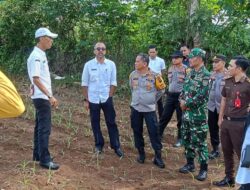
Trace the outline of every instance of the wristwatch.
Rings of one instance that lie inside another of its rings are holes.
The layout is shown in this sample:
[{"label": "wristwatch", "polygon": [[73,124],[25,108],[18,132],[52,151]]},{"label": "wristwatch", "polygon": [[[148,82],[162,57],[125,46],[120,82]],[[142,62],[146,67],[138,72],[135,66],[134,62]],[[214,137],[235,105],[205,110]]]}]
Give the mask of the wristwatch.
[{"label": "wristwatch", "polygon": [[88,102],[88,99],[84,98],[84,102]]},{"label": "wristwatch", "polygon": [[46,96],[50,99],[52,98],[52,95],[50,95]]}]

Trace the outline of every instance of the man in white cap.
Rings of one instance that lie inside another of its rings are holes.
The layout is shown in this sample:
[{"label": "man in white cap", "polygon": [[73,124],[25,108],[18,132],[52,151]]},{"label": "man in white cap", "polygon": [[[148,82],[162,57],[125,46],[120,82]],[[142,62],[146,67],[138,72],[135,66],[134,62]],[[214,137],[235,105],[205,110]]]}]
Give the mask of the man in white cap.
[{"label": "man in white cap", "polygon": [[51,106],[57,107],[58,103],[57,98],[53,97],[51,85],[51,81],[48,63],[45,51],[51,48],[53,42],[53,38],[55,38],[59,35],[51,32],[48,28],[39,28],[35,33],[35,38],[37,39],[37,43],[29,57],[27,61],[27,67],[30,80],[32,84],[32,89],[31,96],[36,112],[36,117],[34,133],[34,138],[33,161],[39,161],[41,166],[48,169],[55,170],[59,169],[59,165],[53,162],[48,149],[50,132],[51,132]]}]

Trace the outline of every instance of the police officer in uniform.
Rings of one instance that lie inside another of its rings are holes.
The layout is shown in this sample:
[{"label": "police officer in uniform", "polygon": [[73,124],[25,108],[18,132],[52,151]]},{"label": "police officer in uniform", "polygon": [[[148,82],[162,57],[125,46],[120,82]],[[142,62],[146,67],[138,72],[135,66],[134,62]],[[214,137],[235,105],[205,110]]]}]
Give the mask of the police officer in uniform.
[{"label": "police officer in uniform", "polygon": [[214,159],[220,156],[219,148],[218,147],[220,143],[219,136],[219,129],[218,122],[219,114],[221,99],[221,91],[225,84],[225,78],[227,75],[227,70],[225,69],[226,57],[220,54],[213,57],[213,73],[211,74],[210,81],[210,87],[208,105],[208,121],[210,136],[211,144],[213,149],[209,155],[209,159]]},{"label": "police officer in uniform", "polygon": [[200,170],[199,174],[195,177],[197,180],[204,181],[207,177],[207,172],[208,150],[206,141],[208,128],[207,121],[207,106],[209,86],[209,82],[210,74],[204,65],[205,51],[199,48],[194,48],[189,55],[190,67],[192,68],[191,72],[187,75],[180,98],[180,105],[183,112],[182,138],[185,149],[185,155],[187,160],[187,164],[180,168],[178,172],[185,173],[193,172],[195,168],[194,161],[196,150],[199,156]]},{"label": "police officer in uniform", "polygon": [[145,54],[141,53],[136,57],[135,66],[136,70],[131,73],[129,78],[129,82],[132,93],[131,112],[131,126],[133,130],[134,136],[135,147],[137,148],[139,155],[137,159],[138,163],[144,163],[145,159],[144,141],[143,134],[143,120],[145,119],[150,139],[153,148],[155,152],[155,156],[153,162],[157,166],[164,169],[165,165],[161,157],[161,152],[162,146],[158,132],[158,126],[156,112],[156,103],[163,93],[165,89],[159,90],[156,89],[156,73],[152,72],[148,67],[149,61],[149,57]]},{"label": "police officer in uniform", "polygon": [[164,110],[159,122],[159,132],[161,139],[162,137],[165,129],[171,119],[174,112],[176,109],[178,131],[177,140],[176,144],[174,144],[174,147],[180,147],[181,145],[181,133],[182,113],[179,101],[179,96],[183,88],[183,86],[186,74],[186,70],[187,66],[186,66],[182,63],[183,61],[183,56],[181,51],[176,51],[171,55],[172,59],[172,63],[173,63],[168,70],[168,82],[169,80],[168,94],[164,108]]},{"label": "police officer in uniform", "polygon": [[246,75],[246,71],[249,65],[249,61],[242,56],[235,56],[230,62],[228,68],[229,75],[233,76],[225,80],[225,85],[222,91],[222,96],[221,105],[218,124],[221,130],[221,141],[222,149],[224,157],[225,169],[225,173],[226,175],[223,180],[214,182],[214,185],[221,187],[226,186],[235,186],[234,171],[234,151],[240,160],[241,155],[242,139],[243,138],[244,126],[247,117],[250,100],[250,81]]}]

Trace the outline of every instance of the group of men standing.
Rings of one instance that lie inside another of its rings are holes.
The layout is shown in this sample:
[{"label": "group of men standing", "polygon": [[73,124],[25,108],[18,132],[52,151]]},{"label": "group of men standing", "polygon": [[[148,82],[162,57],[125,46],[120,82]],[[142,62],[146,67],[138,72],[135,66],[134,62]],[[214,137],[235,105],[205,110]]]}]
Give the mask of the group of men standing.
[{"label": "group of men standing", "polygon": [[[226,56],[218,55],[213,58],[213,71],[212,75],[205,67],[205,51],[199,48],[195,48],[190,51],[187,45],[183,45],[180,50],[174,52],[171,56],[172,64],[167,71],[164,60],[158,57],[156,46],[149,46],[148,54],[141,53],[136,56],[135,63],[135,70],[129,75],[129,83],[131,91],[131,127],[133,131],[135,147],[138,151],[137,161],[142,164],[146,161],[146,154],[144,148],[143,123],[145,119],[151,143],[155,153],[153,163],[160,168],[165,167],[161,154],[162,145],[161,141],[164,137],[164,130],[176,110],[178,131],[177,140],[173,147],[185,146],[186,164],[178,170],[182,173],[187,173],[195,171],[194,159],[197,152],[200,165],[200,170],[195,179],[202,181],[207,178],[208,164],[208,158],[213,159],[219,157],[219,128],[221,128],[221,142],[224,155],[226,177],[222,181],[214,182],[216,186],[234,185],[234,174],[233,153],[234,149],[240,159],[244,124],[247,116],[250,103],[250,83],[245,73],[249,63],[247,59],[241,56],[235,57],[230,61],[227,73],[225,68]],[[113,103],[113,97],[117,84],[115,63],[105,57],[106,47],[103,42],[97,42],[94,47],[95,58],[85,63],[82,75],[82,84],[85,108],[89,111],[95,142],[95,151],[98,155],[103,153],[104,141],[100,124],[100,114],[103,110],[110,140],[111,147],[120,159],[124,154],[121,148],[118,128],[115,120],[116,114]],[[36,31],[35,36],[38,40],[36,45],[27,62],[29,76],[33,86],[32,97],[36,112],[36,124],[34,134],[34,148],[33,159],[40,162],[41,167],[52,169],[58,169],[59,165],[52,161],[48,148],[49,137],[51,129],[51,106],[58,106],[57,100],[53,97],[47,59],[44,51],[51,47],[53,40],[57,35],[51,32],[46,28],[41,28]],[[168,82],[167,98],[163,107],[162,96],[165,90],[157,85],[166,73]],[[208,153],[207,138],[207,131],[210,130],[211,143],[213,148],[210,154]],[[156,108],[158,106],[159,122],[157,121]]]}]

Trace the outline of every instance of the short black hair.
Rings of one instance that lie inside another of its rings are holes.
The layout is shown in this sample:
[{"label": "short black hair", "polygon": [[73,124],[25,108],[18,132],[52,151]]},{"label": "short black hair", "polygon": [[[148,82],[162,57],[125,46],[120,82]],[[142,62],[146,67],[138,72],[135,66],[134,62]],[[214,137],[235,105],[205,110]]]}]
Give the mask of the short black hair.
[{"label": "short black hair", "polygon": [[141,57],[141,61],[142,60],[147,63],[148,66],[149,62],[149,58],[148,54],[143,53],[139,53],[137,56]]},{"label": "short black hair", "polygon": [[157,50],[157,46],[155,45],[150,45],[149,44],[148,49],[153,49]]},{"label": "short black hair", "polygon": [[244,70],[245,72],[250,65],[249,60],[245,57],[241,55],[239,55],[234,57],[231,59],[235,60],[235,62],[236,66],[242,68],[243,72]]},{"label": "short black hair", "polygon": [[182,44],[181,47],[188,47],[186,48],[190,49],[190,46],[187,44]]}]

